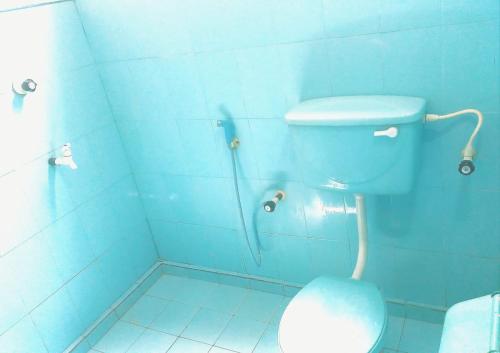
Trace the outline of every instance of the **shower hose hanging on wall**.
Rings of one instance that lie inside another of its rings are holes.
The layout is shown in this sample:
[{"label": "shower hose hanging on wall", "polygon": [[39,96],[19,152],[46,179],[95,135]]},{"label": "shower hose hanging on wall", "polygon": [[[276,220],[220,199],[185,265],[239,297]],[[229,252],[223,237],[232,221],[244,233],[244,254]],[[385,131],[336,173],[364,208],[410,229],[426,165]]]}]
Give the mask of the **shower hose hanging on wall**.
[{"label": "shower hose hanging on wall", "polygon": [[252,247],[249,236],[244,216],[243,211],[239,188],[237,170],[236,162],[237,156],[236,151],[240,144],[240,140],[236,137],[234,123],[230,120],[217,120],[217,126],[224,128],[226,142],[231,152],[232,172],[234,188],[238,206],[238,210],[241,226],[244,233],[246,242],[249,252],[250,252],[255,263],[260,267],[261,261],[261,257],[259,240],[255,236],[255,249]]}]

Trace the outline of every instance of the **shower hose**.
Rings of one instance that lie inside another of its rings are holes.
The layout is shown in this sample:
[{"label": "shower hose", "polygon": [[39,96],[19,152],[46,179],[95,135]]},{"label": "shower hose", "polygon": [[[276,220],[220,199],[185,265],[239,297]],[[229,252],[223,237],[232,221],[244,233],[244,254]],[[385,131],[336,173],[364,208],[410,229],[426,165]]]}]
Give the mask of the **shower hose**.
[{"label": "shower hose", "polygon": [[236,162],[236,149],[231,148],[231,154],[233,177],[233,181],[235,193],[238,205],[239,216],[241,225],[244,233],[247,246],[250,252],[255,263],[260,267],[261,261],[261,257],[259,240],[255,236],[255,251],[250,242],[249,236],[244,216],[241,199],[239,188],[237,171]]}]

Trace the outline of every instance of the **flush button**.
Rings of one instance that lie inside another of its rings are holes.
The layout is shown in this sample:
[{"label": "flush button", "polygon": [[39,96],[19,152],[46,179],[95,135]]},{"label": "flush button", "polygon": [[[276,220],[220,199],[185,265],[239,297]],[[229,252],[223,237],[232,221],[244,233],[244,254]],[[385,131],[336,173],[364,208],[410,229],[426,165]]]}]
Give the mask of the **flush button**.
[{"label": "flush button", "polygon": [[385,130],[374,131],[374,135],[375,137],[379,137],[383,136],[393,138],[397,137],[398,133],[398,128],[394,127],[391,127]]}]

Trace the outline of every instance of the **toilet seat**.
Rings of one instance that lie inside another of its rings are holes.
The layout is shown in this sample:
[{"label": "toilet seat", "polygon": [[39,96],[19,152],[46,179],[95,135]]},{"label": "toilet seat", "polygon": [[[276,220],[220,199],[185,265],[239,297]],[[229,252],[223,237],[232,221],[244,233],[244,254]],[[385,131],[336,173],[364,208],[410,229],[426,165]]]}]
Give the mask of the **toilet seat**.
[{"label": "toilet seat", "polygon": [[385,302],[380,292],[375,285],[367,282],[333,277],[334,276],[323,276],[317,278],[304,287],[292,300],[287,307],[282,317],[279,328],[279,343],[283,353],[378,353],[382,347],[382,338],[386,329],[387,316]]}]

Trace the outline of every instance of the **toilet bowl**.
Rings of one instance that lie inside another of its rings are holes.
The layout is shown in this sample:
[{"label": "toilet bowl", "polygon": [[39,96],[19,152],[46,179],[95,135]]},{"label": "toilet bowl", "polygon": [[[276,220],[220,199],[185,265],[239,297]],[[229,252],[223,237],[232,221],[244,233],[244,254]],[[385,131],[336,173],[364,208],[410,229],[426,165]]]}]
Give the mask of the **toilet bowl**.
[{"label": "toilet bowl", "polygon": [[385,302],[380,292],[374,284],[358,280],[338,278],[333,276],[322,276],[317,278],[304,287],[291,301],[285,311],[280,322],[278,336],[280,348],[283,353],[378,353],[382,350],[383,339],[387,324],[387,312]]}]

